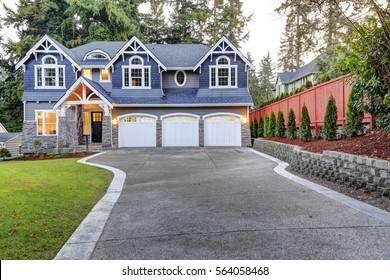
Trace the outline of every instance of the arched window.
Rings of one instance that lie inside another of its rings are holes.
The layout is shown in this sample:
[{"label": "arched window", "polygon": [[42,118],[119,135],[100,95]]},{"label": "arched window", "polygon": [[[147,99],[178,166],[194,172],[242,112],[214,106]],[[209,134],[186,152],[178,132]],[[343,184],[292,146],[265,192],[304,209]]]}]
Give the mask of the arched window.
[{"label": "arched window", "polygon": [[236,87],[237,73],[237,65],[231,65],[231,62],[229,58],[225,56],[220,56],[216,61],[216,65],[214,66],[210,66],[210,87]]},{"label": "arched window", "polygon": [[138,56],[134,56],[129,59],[129,65],[122,66],[123,70],[123,88],[150,88],[150,70],[151,66],[145,66],[143,58]]},{"label": "arched window", "polygon": [[42,58],[42,65],[35,65],[35,88],[65,88],[65,70],[64,72],[65,66],[63,65],[57,65],[57,58],[51,55],[48,55]]},{"label": "arched window", "polygon": [[86,54],[83,60],[109,60],[110,58],[108,54],[100,50],[94,50]]}]

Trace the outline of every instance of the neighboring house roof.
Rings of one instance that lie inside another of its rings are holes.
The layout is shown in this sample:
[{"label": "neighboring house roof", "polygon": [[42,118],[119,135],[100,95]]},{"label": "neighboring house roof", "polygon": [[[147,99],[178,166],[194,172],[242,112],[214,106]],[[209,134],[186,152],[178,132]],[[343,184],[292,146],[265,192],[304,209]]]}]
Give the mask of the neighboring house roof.
[{"label": "neighboring house roof", "polygon": [[0,123],[0,133],[7,133],[8,132],[4,126]]},{"label": "neighboring house roof", "polygon": [[17,137],[18,136],[19,136],[23,133],[17,132],[19,133],[0,133],[0,142],[6,143],[7,142]]},{"label": "neighboring house roof", "polygon": [[317,63],[318,59],[322,60],[322,61],[326,59],[326,55],[325,53],[320,55],[309,63],[297,69],[296,71],[292,72],[286,72],[278,73],[278,75],[280,79],[282,84],[284,84],[292,82],[300,79],[310,74],[316,73],[320,72],[319,71]]}]

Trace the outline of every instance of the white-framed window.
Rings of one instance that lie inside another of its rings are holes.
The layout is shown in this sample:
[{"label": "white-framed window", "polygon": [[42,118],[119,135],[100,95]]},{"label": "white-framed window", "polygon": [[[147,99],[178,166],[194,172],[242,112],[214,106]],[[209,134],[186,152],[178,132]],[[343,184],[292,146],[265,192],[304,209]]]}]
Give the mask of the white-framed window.
[{"label": "white-framed window", "polygon": [[82,68],[82,76],[88,79],[92,79],[92,69],[88,69],[84,68],[83,70]]},{"label": "white-framed window", "polygon": [[58,65],[56,57],[51,55],[47,55],[42,58],[42,65],[35,65],[35,88],[45,88],[50,89],[61,88],[65,88],[65,65]]},{"label": "white-framed window", "polygon": [[37,132],[38,137],[39,136],[50,136],[57,135],[57,113],[54,111],[48,111],[42,110],[44,111],[36,111]]},{"label": "white-framed window", "polygon": [[86,58],[86,59],[91,60],[106,60],[109,58],[106,55],[101,52],[96,52],[89,54]]},{"label": "white-framed window", "polygon": [[216,65],[210,66],[210,87],[237,87],[237,65],[232,65],[230,64],[230,60],[229,58],[225,56],[220,56],[216,61]]},{"label": "white-framed window", "polygon": [[175,82],[177,86],[181,87],[185,85],[187,76],[186,75],[185,71],[180,71],[180,70],[175,73]]},{"label": "white-framed window", "polygon": [[105,69],[100,69],[100,82],[110,82],[111,78],[110,80],[110,74],[109,70]]},{"label": "white-framed window", "polygon": [[129,59],[129,66],[122,66],[123,88],[151,88],[150,84],[151,76],[151,66],[145,66],[144,61],[141,57],[137,56],[133,56],[133,57]]}]

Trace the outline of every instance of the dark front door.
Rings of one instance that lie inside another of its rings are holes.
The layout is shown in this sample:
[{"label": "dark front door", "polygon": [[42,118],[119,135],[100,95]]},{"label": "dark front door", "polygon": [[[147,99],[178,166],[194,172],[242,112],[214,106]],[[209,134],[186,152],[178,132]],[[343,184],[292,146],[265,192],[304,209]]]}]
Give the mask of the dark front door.
[{"label": "dark front door", "polygon": [[103,113],[101,112],[92,112],[92,125],[91,123],[92,131],[92,142],[97,143],[101,143],[102,141],[102,123]]}]

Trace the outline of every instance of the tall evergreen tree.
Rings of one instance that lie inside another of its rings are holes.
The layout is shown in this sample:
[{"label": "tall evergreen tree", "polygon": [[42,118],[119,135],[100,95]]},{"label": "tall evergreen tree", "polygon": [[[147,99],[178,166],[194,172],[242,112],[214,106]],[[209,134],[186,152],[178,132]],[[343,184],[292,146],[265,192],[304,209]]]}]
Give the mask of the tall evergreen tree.
[{"label": "tall evergreen tree", "polygon": [[302,108],[301,115],[300,127],[299,132],[299,139],[306,142],[311,140],[312,136],[310,124],[311,123],[309,114],[306,105],[304,104]]},{"label": "tall evergreen tree", "polygon": [[283,112],[279,110],[277,116],[277,118],[275,130],[275,136],[278,137],[284,137],[285,133],[285,125]]},{"label": "tall evergreen tree", "polygon": [[269,131],[270,137],[274,137],[275,135],[276,121],[276,117],[273,111],[271,111],[269,122]]},{"label": "tall evergreen tree", "polygon": [[[264,96],[261,90],[260,86],[260,82],[255,69],[248,69],[248,82],[249,92],[251,95],[253,99],[254,105],[254,109],[256,109],[260,108],[260,105],[264,99]],[[253,63],[253,59],[251,53],[248,52],[247,55],[248,60],[252,63]]]},{"label": "tall evergreen tree", "polygon": [[269,51],[268,51],[266,55],[263,56],[260,62],[260,68],[258,73],[258,77],[260,85],[260,90],[265,99],[268,100],[273,96],[274,82],[275,84],[274,77],[275,77],[274,72],[274,66],[273,66],[271,57]]},{"label": "tall evergreen tree", "polygon": [[260,116],[258,124],[258,131],[257,136],[260,137],[264,137],[264,121],[262,117],[263,116]]},{"label": "tall evergreen tree", "polygon": [[296,138],[296,132],[297,134],[296,125],[296,120],[295,114],[292,108],[291,108],[288,114],[288,120],[286,133],[288,138],[291,140]]},{"label": "tall evergreen tree", "polygon": [[324,119],[324,123],[323,128],[322,130],[324,139],[328,141],[335,139],[337,135],[337,109],[335,100],[333,96],[334,95],[330,95],[327,105],[325,114]]},{"label": "tall evergreen tree", "polygon": [[141,28],[144,40],[147,43],[151,43],[160,44],[165,43],[168,33],[167,25],[164,13],[164,5],[167,0],[149,0],[150,4],[150,10],[146,13],[141,15]]},{"label": "tall evergreen tree", "polygon": [[358,133],[362,131],[362,126],[361,122],[362,122],[364,116],[364,112],[358,109],[356,105],[357,104],[359,100],[358,101],[359,98],[356,93],[356,89],[354,88],[351,93],[348,100],[347,107],[346,118],[345,129],[345,133],[347,137],[352,137],[358,135]]}]

